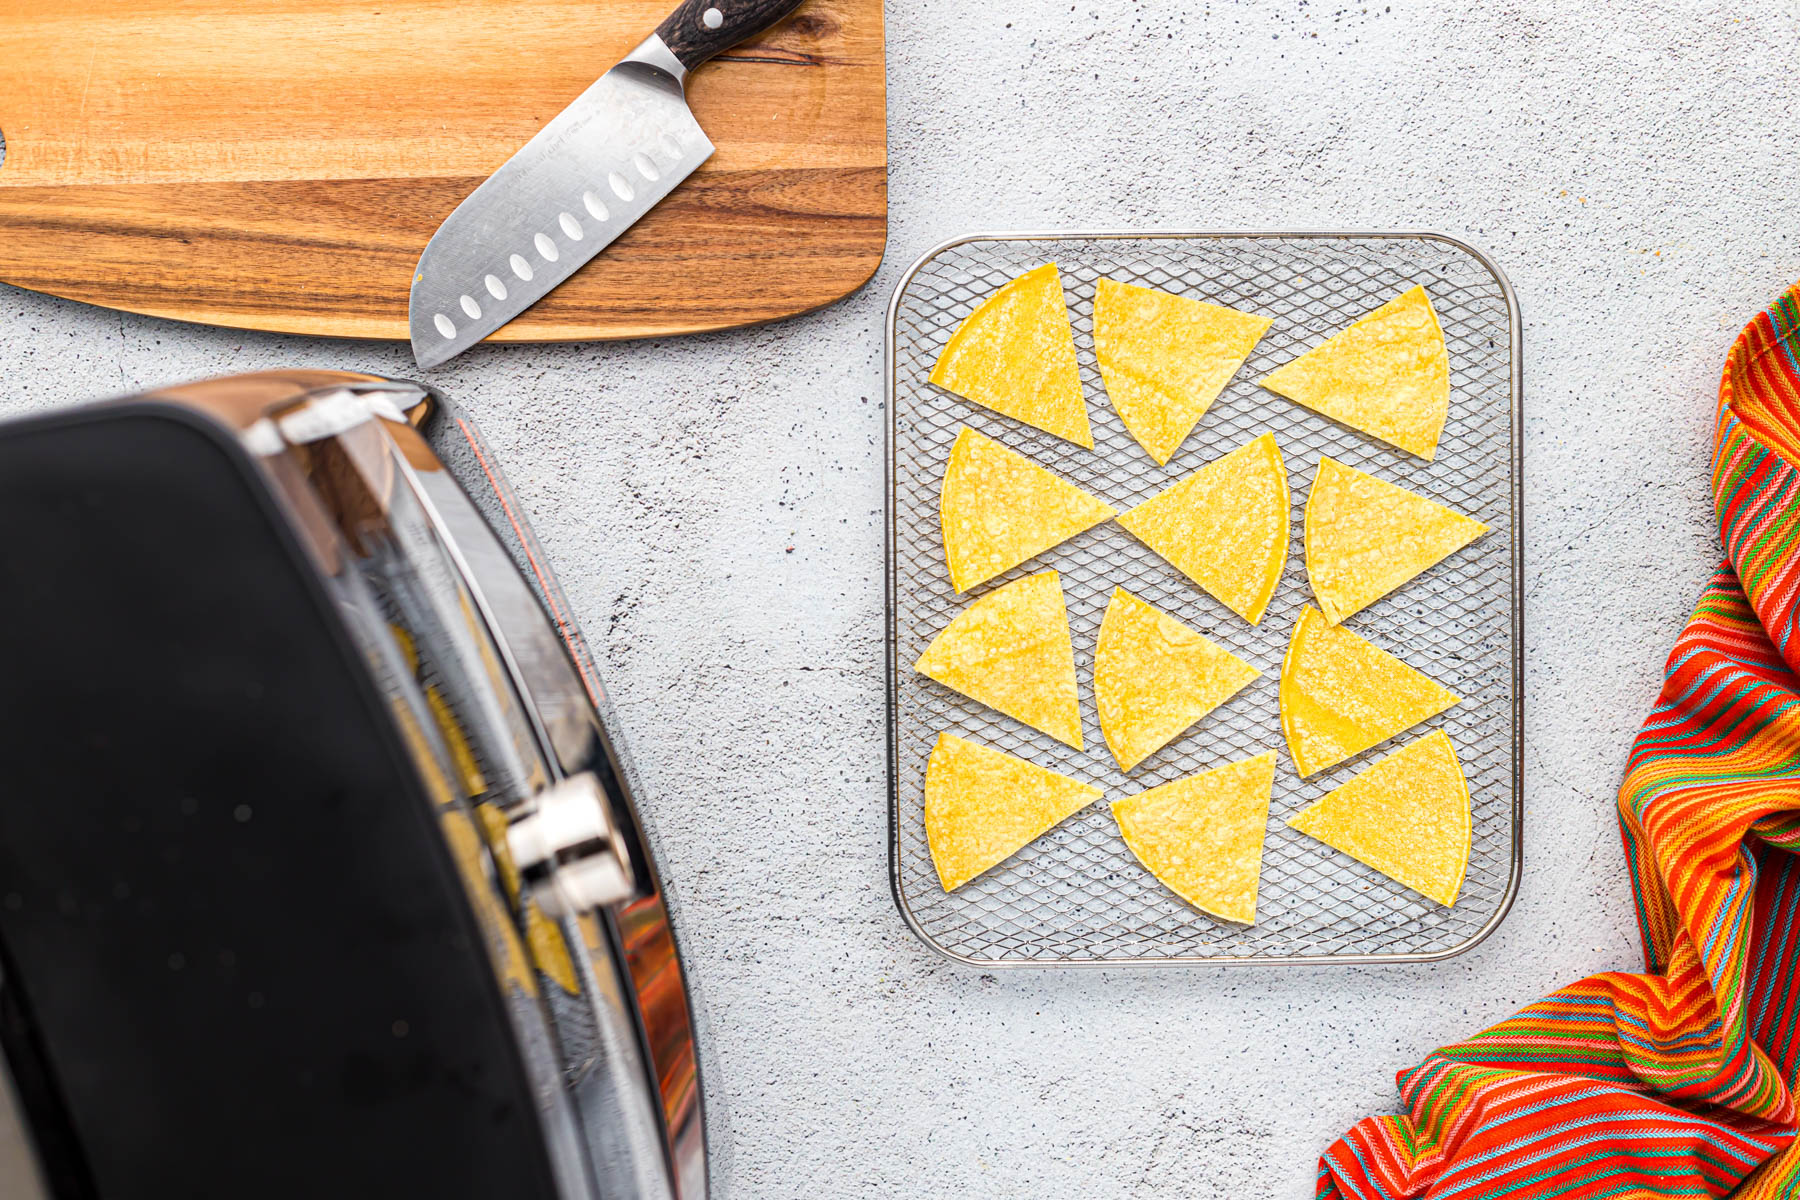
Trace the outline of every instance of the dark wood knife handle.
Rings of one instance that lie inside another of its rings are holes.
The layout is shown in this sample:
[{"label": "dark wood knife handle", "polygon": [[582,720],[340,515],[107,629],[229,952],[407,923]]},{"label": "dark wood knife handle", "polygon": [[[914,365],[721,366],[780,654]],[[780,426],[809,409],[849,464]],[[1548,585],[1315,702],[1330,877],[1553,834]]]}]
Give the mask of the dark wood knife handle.
[{"label": "dark wood knife handle", "polygon": [[656,33],[687,69],[692,70],[718,54],[763,31],[799,7],[802,0],[683,0],[680,6],[657,28]]}]

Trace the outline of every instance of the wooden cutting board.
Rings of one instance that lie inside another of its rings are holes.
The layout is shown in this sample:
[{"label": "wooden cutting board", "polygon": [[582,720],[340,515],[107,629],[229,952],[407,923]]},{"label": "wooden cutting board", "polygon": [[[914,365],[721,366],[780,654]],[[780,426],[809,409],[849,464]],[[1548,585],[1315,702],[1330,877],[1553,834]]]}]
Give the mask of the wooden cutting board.
[{"label": "wooden cutting board", "polygon": [[[0,0],[0,282],[134,312],[235,327],[346,337],[406,338],[408,287],[420,250],[454,205],[665,17],[672,0]],[[864,283],[879,264],[886,238],[886,135],[882,0],[808,0],[793,17],[693,74],[689,101],[718,153],[667,200],[555,292],[495,335],[511,341],[618,338],[693,332],[774,320],[833,302]]]}]

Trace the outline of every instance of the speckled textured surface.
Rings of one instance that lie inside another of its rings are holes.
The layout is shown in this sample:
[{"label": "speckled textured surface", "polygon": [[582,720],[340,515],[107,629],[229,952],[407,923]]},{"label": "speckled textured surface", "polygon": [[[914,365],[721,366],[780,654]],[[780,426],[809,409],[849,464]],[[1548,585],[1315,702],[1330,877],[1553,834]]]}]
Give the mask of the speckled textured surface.
[{"label": "speckled textured surface", "polygon": [[[1662,659],[1717,551],[1704,477],[1710,407],[1723,354],[1741,322],[1800,274],[1800,228],[1792,208],[1792,49],[1800,21],[1790,0],[1542,0],[1246,3],[890,0],[892,226],[889,257],[872,285],[840,306],[769,328],[664,343],[476,350],[434,375],[483,423],[553,555],[634,735],[690,966],[699,986],[719,1196],[1310,1196],[1317,1152],[1357,1116],[1392,1109],[1394,1071],[1571,977],[1639,962],[1611,803],[1626,747],[1656,690]],[[934,959],[904,931],[887,892],[883,774],[881,319],[892,282],[920,250],[973,227],[1440,228],[1489,248],[1519,290],[1527,327],[1527,871],[1514,913],[1490,941],[1456,961],[1403,968],[979,975]],[[183,328],[0,289],[0,411],[10,413],[202,375],[294,364],[408,372],[401,348]]]}]

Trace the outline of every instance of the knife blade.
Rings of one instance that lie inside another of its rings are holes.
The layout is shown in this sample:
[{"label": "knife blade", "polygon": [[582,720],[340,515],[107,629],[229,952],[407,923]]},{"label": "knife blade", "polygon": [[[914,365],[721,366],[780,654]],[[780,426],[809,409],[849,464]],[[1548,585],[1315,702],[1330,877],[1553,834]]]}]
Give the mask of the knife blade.
[{"label": "knife blade", "polygon": [[714,147],[688,108],[685,91],[687,73],[792,12],[802,0],[685,0],[657,30],[567,107],[456,207],[428,242],[416,267],[409,303],[409,327],[414,356],[421,369],[440,365],[488,336],[540,300],[634,224],[712,155]]}]

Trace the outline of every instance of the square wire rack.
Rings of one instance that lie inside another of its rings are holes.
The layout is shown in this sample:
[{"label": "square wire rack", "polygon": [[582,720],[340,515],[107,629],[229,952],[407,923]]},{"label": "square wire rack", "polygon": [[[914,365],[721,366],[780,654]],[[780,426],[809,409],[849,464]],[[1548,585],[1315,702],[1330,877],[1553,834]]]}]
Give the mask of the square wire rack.
[{"label": "square wire rack", "polygon": [[[1521,324],[1511,284],[1482,252],[1435,233],[1073,233],[981,234],[959,238],[925,253],[898,282],[887,318],[890,866],[894,898],[906,923],[929,947],[954,960],[983,967],[1418,962],[1467,951],[1499,925],[1516,895],[1522,863]],[[958,429],[968,424],[1123,510],[1265,431],[1274,431],[1290,477],[1292,542],[1284,576],[1259,626],[1252,627],[1110,521],[958,597],[944,567],[937,507],[942,471]],[[1428,496],[1492,525],[1492,532],[1352,618],[1353,629],[1463,697],[1451,710],[1306,781],[1296,777],[1279,724],[1277,681],[1291,628],[1311,596],[1300,545],[1305,500],[1322,453]],[[1093,351],[1093,295],[1102,276],[1271,316],[1275,320],[1255,351],[1163,469],[1136,444],[1105,397]],[[1446,337],[1453,395],[1436,461],[1428,464],[1256,386],[1255,380],[1415,283],[1426,286]],[[1284,824],[1289,816],[1404,742],[1441,726],[1454,742],[1473,800],[1472,852],[1463,891],[1447,909]],[[1273,748],[1279,751],[1255,925],[1242,927],[1207,916],[1168,891],[1134,858],[1116,829],[1109,801]],[[957,612],[994,588],[1049,567],[1061,572],[1074,643],[1086,749],[1078,752],[912,671],[916,657]],[[928,384],[928,372],[959,322],[999,285],[1048,260],[1061,268],[1096,446],[1091,453]],[[1107,751],[1091,699],[1093,645],[1113,587],[1122,585],[1258,667],[1262,676],[1125,777]],[[940,889],[923,829],[923,775],[939,732],[954,732],[1104,788],[1103,798],[953,894]]]}]

